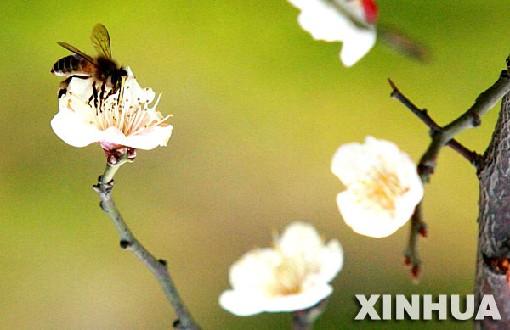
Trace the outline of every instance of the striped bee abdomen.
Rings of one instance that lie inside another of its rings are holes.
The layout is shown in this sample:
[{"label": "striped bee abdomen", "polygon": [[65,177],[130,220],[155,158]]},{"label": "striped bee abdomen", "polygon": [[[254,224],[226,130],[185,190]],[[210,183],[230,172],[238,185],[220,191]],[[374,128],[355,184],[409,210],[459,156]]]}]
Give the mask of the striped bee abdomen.
[{"label": "striped bee abdomen", "polygon": [[84,58],[77,54],[73,54],[60,59],[53,65],[53,67],[51,71],[54,75],[59,76],[67,76],[79,74],[88,74],[86,70],[88,69],[88,61],[84,59]]}]

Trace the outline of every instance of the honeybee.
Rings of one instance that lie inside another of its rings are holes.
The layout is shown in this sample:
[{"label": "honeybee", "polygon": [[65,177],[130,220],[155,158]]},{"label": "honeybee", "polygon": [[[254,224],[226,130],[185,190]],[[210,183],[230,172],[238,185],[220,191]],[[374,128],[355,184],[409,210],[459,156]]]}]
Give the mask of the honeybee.
[{"label": "honeybee", "polygon": [[[94,26],[91,36],[91,40],[94,47],[98,53],[98,57],[93,57],[83,52],[77,48],[65,42],[57,42],[60,46],[72,52],[73,54],[60,59],[53,65],[51,71],[54,75],[67,77],[62,83],[58,95],[59,98],[67,92],[67,88],[72,78],[87,79],[91,77],[94,79],[93,84],[93,93],[89,100],[89,104],[92,100],[96,109],[104,99],[118,90],[122,85],[123,80],[127,75],[127,71],[116,63],[111,57],[110,38],[108,31],[105,26],[100,23]],[[110,91],[106,94],[107,87]]]}]

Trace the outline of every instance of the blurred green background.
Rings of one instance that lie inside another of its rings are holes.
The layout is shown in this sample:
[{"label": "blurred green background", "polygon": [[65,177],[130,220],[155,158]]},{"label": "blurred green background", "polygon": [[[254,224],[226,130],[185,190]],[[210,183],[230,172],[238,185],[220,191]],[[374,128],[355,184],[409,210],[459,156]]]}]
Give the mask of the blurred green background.
[{"label": "blurred green background", "polygon": [[[249,249],[269,245],[272,232],[295,220],[310,220],[326,238],[339,238],[345,250],[345,266],[334,282],[335,291],[323,316],[317,323],[317,329],[406,329],[410,328],[441,329],[471,328],[471,322],[352,322],[357,310],[354,293],[430,293],[463,294],[472,292],[476,244],[477,181],[471,166],[450,150],[444,150],[431,184],[427,186],[424,208],[431,236],[420,244],[425,270],[419,286],[411,282],[401,256],[407,237],[407,227],[386,239],[369,239],[353,233],[342,221],[334,201],[342,186],[330,172],[330,158],[339,145],[372,135],[393,141],[417,159],[429,141],[425,127],[396,101],[389,98],[388,76],[420,106],[428,108],[439,123],[444,123],[469,107],[477,95],[496,79],[510,50],[509,4],[505,1],[409,1],[379,0],[381,22],[396,26],[430,47],[433,61],[425,65],[408,59],[379,42],[371,52],[350,70],[341,66],[338,56],[340,45],[317,42],[297,25],[297,10],[285,1],[177,1],[152,2],[102,1],[71,2],[54,1],[5,1],[0,4],[1,75],[0,79],[2,160],[0,164],[0,329],[169,329],[174,316],[154,278],[134,257],[118,248],[118,238],[110,221],[99,209],[96,195],[90,188],[104,168],[103,153],[97,145],[75,150],[55,137],[48,123],[57,111],[56,93],[59,80],[48,73],[54,61],[68,53],[55,43],[63,40],[92,53],[89,37],[93,25],[101,21],[111,30],[113,57],[132,67],[141,84],[162,92],[160,111],[173,114],[174,134],[167,148],[139,152],[136,162],[120,170],[114,195],[123,215],[143,243],[158,256],[166,259],[185,301],[205,329],[288,329],[289,314],[266,314],[243,318],[235,317],[218,307],[217,296],[228,287],[228,266]],[[482,127],[459,136],[461,141],[481,152],[487,144],[497,116],[497,110],[484,117]]]}]

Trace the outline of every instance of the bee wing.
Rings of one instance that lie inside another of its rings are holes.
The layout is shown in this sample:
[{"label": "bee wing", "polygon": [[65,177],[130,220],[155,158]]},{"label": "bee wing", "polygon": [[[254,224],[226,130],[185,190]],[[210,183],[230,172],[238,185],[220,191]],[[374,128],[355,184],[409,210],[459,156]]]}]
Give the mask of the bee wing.
[{"label": "bee wing", "polygon": [[82,57],[91,63],[94,63],[94,59],[90,56],[81,51],[77,48],[65,42],[58,42],[59,45],[64,48]]},{"label": "bee wing", "polygon": [[102,55],[107,58],[111,58],[110,37],[108,32],[105,26],[101,24],[98,24],[94,26],[91,37],[91,40],[95,49]]}]

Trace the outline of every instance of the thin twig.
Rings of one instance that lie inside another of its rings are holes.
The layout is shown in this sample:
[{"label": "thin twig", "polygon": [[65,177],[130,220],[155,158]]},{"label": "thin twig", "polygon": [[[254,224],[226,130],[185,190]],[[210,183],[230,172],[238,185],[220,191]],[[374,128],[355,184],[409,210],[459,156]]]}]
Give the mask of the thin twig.
[{"label": "thin twig", "polygon": [[315,305],[309,308],[304,310],[294,311],[292,314],[292,330],[312,330],[314,323],[324,311],[326,307],[327,303],[327,299],[324,299]]},{"label": "thin twig", "polygon": [[301,315],[302,311],[294,311],[292,315],[292,330],[312,330],[313,328],[313,323],[309,321],[306,317],[307,316]]},{"label": "thin twig", "polygon": [[172,306],[178,318],[173,324],[174,328],[182,330],[196,330],[200,329],[185,306],[169,273],[166,260],[157,259],[138,241],[125,222],[116,206],[112,197],[113,181],[113,177],[120,166],[130,161],[127,157],[122,157],[115,165],[107,164],[104,174],[98,178],[98,182],[94,187],[100,198],[100,207],[112,220],[120,237],[120,244],[121,248],[132,251],[154,275],[160,284],[168,300]]},{"label": "thin twig", "polygon": [[472,106],[463,114],[447,125],[439,129],[432,132],[432,140],[420,161],[419,166],[424,181],[428,181],[435,168],[438,155],[442,147],[447,144],[458,134],[467,129],[481,125],[480,117],[486,113],[506,94],[510,91],[510,79],[507,70],[503,70],[496,82],[490,87],[479,95]]},{"label": "thin twig", "polygon": [[419,257],[417,242],[418,240],[418,236],[426,237],[427,235],[426,225],[423,220],[422,215],[422,205],[420,202],[416,207],[416,208],[411,218],[411,224],[408,244],[405,253],[405,264],[411,268],[411,274],[413,278],[417,280],[420,273],[421,260]]},{"label": "thin twig", "polygon": [[[398,100],[404,105],[424,123],[428,126],[428,128],[432,131],[440,130],[442,128],[431,118],[426,109],[420,109],[408,98],[402,93],[391,79],[388,79],[388,81],[393,90],[390,96]],[[467,160],[477,169],[478,169],[483,156],[473,151],[468,149],[455,139],[452,139],[446,144],[451,148],[461,155]]]},{"label": "thin twig", "polygon": [[399,29],[393,26],[381,24],[377,25],[378,36],[378,40],[380,40],[396,51],[415,60],[422,62],[429,62],[431,57],[430,50],[422,44],[406,34]]}]

